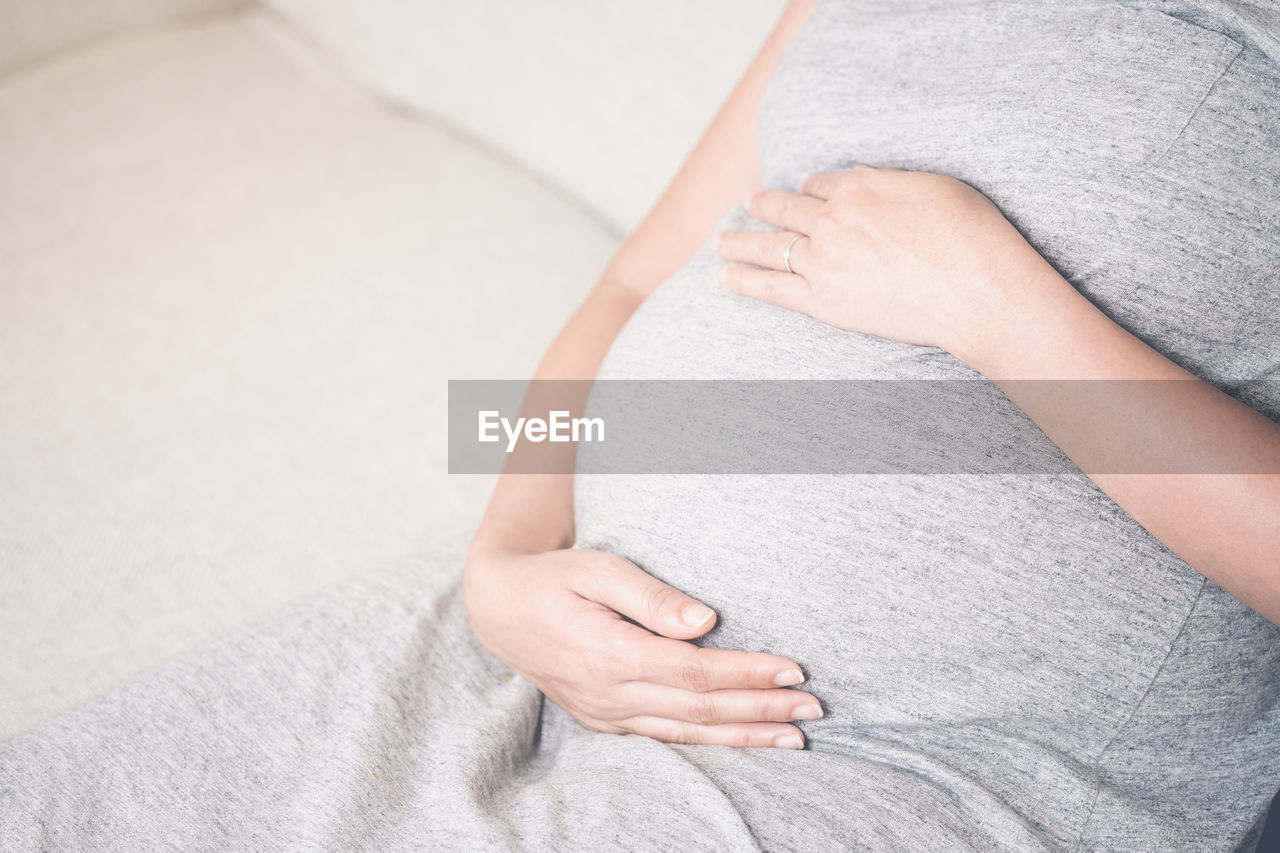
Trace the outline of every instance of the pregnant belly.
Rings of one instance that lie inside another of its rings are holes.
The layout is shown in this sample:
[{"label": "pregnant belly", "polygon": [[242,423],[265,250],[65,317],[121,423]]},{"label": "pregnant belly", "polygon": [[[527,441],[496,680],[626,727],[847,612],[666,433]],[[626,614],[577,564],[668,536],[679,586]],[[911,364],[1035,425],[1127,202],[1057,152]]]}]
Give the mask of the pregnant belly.
[{"label": "pregnant belly", "polygon": [[993,721],[1081,756],[1099,749],[1150,681],[1191,604],[1200,579],[1177,569],[1179,562],[1153,547],[1086,485],[1068,478],[805,476],[643,476],[581,477],[578,484],[579,545],[616,552],[714,608],[721,618],[702,643],[712,647],[769,651],[800,661],[828,716],[806,726],[811,745],[836,748],[863,729],[942,726]]},{"label": "pregnant belly", "polygon": [[[719,623],[702,642],[708,646],[774,652],[800,662],[828,714],[804,726],[812,749],[863,749],[870,738],[909,742],[979,729],[1043,745],[1080,760],[1097,753],[1138,700],[1189,610],[1202,579],[1119,509],[1083,475],[704,476],[652,475],[580,475],[575,486],[578,545],[617,553],[718,610]],[[647,302],[620,336],[602,370],[602,378],[798,378],[971,378],[969,370],[943,352],[833,330],[804,317],[734,297],[715,284],[709,255],[701,253]]]}]

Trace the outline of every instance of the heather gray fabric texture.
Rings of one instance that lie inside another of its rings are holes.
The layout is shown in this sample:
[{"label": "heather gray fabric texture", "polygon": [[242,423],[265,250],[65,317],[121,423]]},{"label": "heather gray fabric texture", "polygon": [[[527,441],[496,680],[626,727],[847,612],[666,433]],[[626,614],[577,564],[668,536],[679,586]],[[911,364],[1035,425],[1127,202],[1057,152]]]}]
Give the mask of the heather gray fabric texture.
[{"label": "heather gray fabric texture", "polygon": [[[676,746],[586,731],[485,652],[468,631],[457,592],[465,542],[387,573],[341,586],[176,659],[0,747],[0,849],[157,849],[1216,850],[1251,849],[1280,775],[1280,631],[1170,553],[1082,476],[579,477],[576,498],[579,545],[615,551],[714,606],[722,616],[706,645],[774,651],[802,662],[828,716],[805,724],[806,752]],[[1232,391],[1235,379],[1280,376],[1280,209],[1280,70],[1239,14],[1246,7],[1273,16],[1275,4],[943,4],[825,1],[788,51],[771,84],[761,115],[761,156],[767,185],[793,189],[807,173],[862,162],[950,173],[991,196],[1050,261],[1115,320],[1193,372]],[[845,332],[723,291],[705,249],[643,305],[612,349],[602,374],[616,378],[941,378],[974,376],[945,352]],[[1280,417],[1280,400],[1251,399],[1269,417]],[[736,206],[720,225],[751,225]]]}]

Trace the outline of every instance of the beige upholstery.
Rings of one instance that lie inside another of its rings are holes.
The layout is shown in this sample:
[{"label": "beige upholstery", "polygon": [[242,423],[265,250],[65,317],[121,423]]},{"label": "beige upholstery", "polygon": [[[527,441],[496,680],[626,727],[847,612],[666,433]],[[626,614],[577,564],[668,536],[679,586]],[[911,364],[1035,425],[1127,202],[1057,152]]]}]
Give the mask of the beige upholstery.
[{"label": "beige upholstery", "polygon": [[448,378],[523,377],[616,247],[619,232],[641,217],[753,54],[782,6],[781,0],[445,3],[425,0],[279,0],[270,8],[213,0],[0,0],[0,632],[0,736],[22,729],[205,637],[337,579],[377,567],[476,522],[491,483],[446,475],[445,399]]},{"label": "beige upholstery", "polygon": [[0,0],[0,75],[12,73],[35,62],[56,58],[60,52],[86,46],[100,38],[143,28],[151,28],[233,8],[244,4],[239,0],[87,0]]},{"label": "beige upholstery", "polygon": [[440,117],[568,190],[620,232],[632,228],[652,204],[782,12],[783,0],[470,0],[450,4],[420,0],[266,0],[341,62],[351,75],[392,100]]},{"label": "beige upholstery", "polygon": [[282,44],[279,29],[256,14],[239,14],[200,26],[101,45],[8,82],[0,91],[0,597],[0,734],[16,731],[221,628],[340,577],[369,569],[475,520],[488,489],[486,481],[445,476],[444,402],[447,378],[529,375],[537,356],[611,253],[616,238],[558,193],[430,124],[390,113]]}]

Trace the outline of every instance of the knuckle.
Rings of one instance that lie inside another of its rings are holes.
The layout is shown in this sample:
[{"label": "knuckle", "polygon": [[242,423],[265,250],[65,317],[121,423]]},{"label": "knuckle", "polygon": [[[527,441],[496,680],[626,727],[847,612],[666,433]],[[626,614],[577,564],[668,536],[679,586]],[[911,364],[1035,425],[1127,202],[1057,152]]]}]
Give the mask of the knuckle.
[{"label": "knuckle", "polygon": [[824,264],[829,258],[827,241],[820,239],[814,239],[807,242],[806,252],[805,256],[806,262],[812,266]]},{"label": "knuckle", "polygon": [[680,724],[674,728],[671,734],[671,741],[680,744],[695,744],[699,742],[698,730],[694,725],[688,724]]},{"label": "knuckle", "polygon": [[708,696],[697,695],[690,698],[686,704],[686,718],[690,721],[702,725],[713,725],[719,722],[719,715],[715,704]]},{"label": "knuckle", "polygon": [[703,693],[711,687],[711,676],[706,666],[699,660],[693,659],[682,662],[678,668],[677,675],[680,683],[688,689]]},{"label": "knuckle", "polygon": [[591,551],[591,560],[579,568],[582,573],[597,579],[614,584],[627,584],[634,576],[634,565],[624,557],[603,551]]},{"label": "knuckle", "polygon": [[604,731],[606,724],[602,721],[593,717],[586,713],[579,713],[574,715],[575,719],[586,728],[593,731]]},{"label": "knuckle", "polygon": [[579,703],[583,710],[599,721],[611,718],[614,710],[613,703],[601,694],[595,693],[580,698]]},{"label": "knuckle", "polygon": [[615,657],[608,648],[593,648],[586,652],[582,661],[582,670],[583,680],[591,684],[600,684],[612,681],[615,675],[616,665]]},{"label": "knuckle", "polygon": [[864,189],[868,175],[863,172],[854,172],[843,176],[841,181],[833,187],[832,199],[843,201],[857,194]]},{"label": "knuckle", "polygon": [[732,737],[733,745],[740,748],[748,748],[754,746],[754,738],[750,729],[743,729],[734,733]]},{"label": "knuckle", "polygon": [[576,716],[575,719],[585,727],[592,731],[603,733],[622,733],[624,729],[600,719],[595,718],[588,716]]},{"label": "knuckle", "polygon": [[672,607],[677,594],[672,588],[658,582],[647,584],[641,595],[643,608],[648,612],[655,615],[659,615]]}]

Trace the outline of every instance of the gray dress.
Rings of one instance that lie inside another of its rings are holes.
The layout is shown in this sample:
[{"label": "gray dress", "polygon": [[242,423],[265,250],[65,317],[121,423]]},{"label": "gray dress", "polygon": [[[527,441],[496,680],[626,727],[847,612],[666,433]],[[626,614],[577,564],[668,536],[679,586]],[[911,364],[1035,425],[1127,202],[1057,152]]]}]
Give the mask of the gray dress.
[{"label": "gray dress", "polygon": [[[828,716],[805,724],[805,752],[681,746],[586,731],[486,652],[468,631],[458,592],[465,542],[302,602],[152,670],[0,747],[0,849],[112,849],[957,850],[1226,850],[1252,847],[1280,773],[1280,630],[1180,561],[1080,474],[1028,476],[582,476],[576,489],[579,546],[613,550],[718,609],[722,618],[707,645],[772,651],[802,662]],[[767,185],[793,189],[806,174],[864,162],[940,172],[965,180],[994,200],[1046,258],[1110,317],[1200,377],[1243,395],[1238,380],[1280,377],[1280,76],[1276,3],[945,3],[827,0],[795,39],[771,82],[760,118],[760,152]],[[603,375],[640,378],[968,378],[974,373],[944,352],[841,331],[722,290],[705,249],[644,304],[612,347]],[[1277,419],[1280,401],[1261,393],[1248,402]],[[720,225],[752,225],[737,207]]]}]

